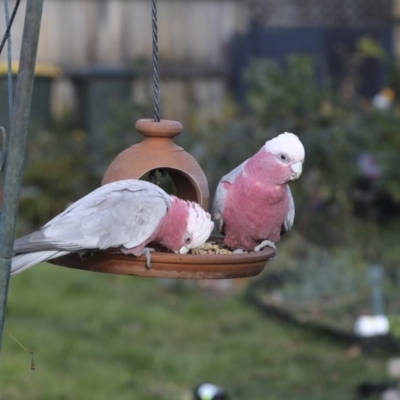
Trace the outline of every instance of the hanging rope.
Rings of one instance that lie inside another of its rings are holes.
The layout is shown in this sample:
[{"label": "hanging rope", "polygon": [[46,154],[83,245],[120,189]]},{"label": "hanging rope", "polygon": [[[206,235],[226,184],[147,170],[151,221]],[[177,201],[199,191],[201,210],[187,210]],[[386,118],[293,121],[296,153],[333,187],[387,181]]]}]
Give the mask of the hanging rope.
[{"label": "hanging rope", "polygon": [[14,7],[13,12],[9,21],[7,25],[7,28],[3,37],[2,41],[0,45],[0,55],[6,41],[8,37],[16,14],[20,3],[20,0],[17,0],[17,1]]},{"label": "hanging rope", "polygon": [[157,14],[157,0],[152,0],[152,36],[153,58],[153,79],[154,101],[154,119],[156,122],[160,122],[160,101],[159,82],[158,59],[158,37]]},{"label": "hanging rope", "polygon": [[[9,126],[11,126],[11,122],[13,117],[13,92],[12,69],[12,44],[11,33],[9,30],[8,34],[7,47],[7,52],[8,74],[7,73],[8,80],[8,94],[9,114]],[[8,0],[4,1],[6,24],[9,27],[10,21],[9,7]],[[11,24],[10,27],[11,29]]]}]

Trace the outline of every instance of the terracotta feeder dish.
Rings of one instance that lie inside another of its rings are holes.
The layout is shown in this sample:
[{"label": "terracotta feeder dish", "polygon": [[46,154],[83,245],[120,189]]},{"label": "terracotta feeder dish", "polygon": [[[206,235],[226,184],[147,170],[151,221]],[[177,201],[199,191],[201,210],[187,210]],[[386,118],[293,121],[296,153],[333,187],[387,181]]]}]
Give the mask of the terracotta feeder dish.
[{"label": "terracotta feeder dish", "polygon": [[[254,253],[232,254],[177,254],[169,252],[155,252],[151,253],[152,268],[147,268],[145,256],[136,257],[129,255],[110,253],[99,251],[81,259],[79,255],[73,254],[50,260],[53,264],[83,270],[138,276],[190,279],[222,279],[246,277],[257,275],[262,271],[268,260],[274,256],[274,250],[268,247],[261,251]],[[145,118],[136,122],[136,128],[144,137],[143,141],[130,147],[119,154],[110,165],[103,177],[102,184],[127,179],[139,179],[149,174],[155,176],[156,171],[160,170],[169,175],[175,187],[176,195],[182,199],[196,201],[207,211],[209,203],[209,190],[206,176],[195,159],[181,147],[173,143],[173,138],[181,133],[183,128],[179,122],[164,120],[157,122]],[[213,237],[209,240],[220,240],[220,237]]]}]

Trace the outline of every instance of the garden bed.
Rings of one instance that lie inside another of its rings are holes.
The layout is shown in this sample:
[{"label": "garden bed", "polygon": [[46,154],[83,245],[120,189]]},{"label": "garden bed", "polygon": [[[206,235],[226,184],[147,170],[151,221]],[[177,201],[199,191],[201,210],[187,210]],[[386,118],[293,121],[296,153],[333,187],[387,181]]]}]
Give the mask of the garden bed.
[{"label": "garden bed", "polygon": [[391,326],[390,334],[365,337],[357,335],[354,330],[355,322],[360,315],[373,315],[371,295],[369,289],[365,288],[348,295],[335,297],[327,295],[305,300],[296,300],[290,299],[285,288],[290,287],[292,292],[298,285],[299,289],[303,283],[297,274],[284,272],[280,273],[267,271],[261,278],[249,286],[248,297],[253,304],[268,314],[305,328],[319,331],[337,339],[344,341],[350,345],[354,344],[359,345],[366,350],[391,352],[400,350],[399,311],[399,302],[394,299],[387,302],[386,306]]}]

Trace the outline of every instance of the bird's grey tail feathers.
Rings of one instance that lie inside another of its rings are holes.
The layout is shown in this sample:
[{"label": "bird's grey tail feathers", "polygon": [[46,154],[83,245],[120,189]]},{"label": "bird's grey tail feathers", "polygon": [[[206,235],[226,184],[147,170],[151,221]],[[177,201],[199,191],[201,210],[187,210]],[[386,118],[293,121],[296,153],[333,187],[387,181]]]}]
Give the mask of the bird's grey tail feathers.
[{"label": "bird's grey tail feathers", "polygon": [[41,251],[24,254],[15,255],[12,259],[11,272],[11,276],[15,275],[41,262],[61,256],[70,253],[67,251],[62,251],[54,250],[52,251]]}]

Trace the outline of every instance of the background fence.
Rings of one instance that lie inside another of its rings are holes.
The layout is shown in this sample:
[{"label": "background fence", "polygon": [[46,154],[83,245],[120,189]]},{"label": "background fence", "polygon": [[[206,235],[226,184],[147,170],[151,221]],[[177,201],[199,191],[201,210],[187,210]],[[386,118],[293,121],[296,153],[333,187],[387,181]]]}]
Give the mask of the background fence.
[{"label": "background fence", "polygon": [[[327,65],[327,72],[336,72],[334,51],[337,41],[353,46],[356,38],[364,33],[372,33],[375,38],[382,42],[388,51],[392,48],[391,20],[394,6],[390,0],[241,0],[158,0],[159,41],[161,77],[162,118],[184,120],[190,111],[196,110],[198,116],[218,116],[221,112],[227,92],[232,89],[238,97],[243,96],[242,71],[250,57],[257,56],[281,59],[289,52],[303,51],[318,57]],[[139,100],[151,95],[149,76],[151,61],[151,0],[46,0],[38,53],[38,62],[55,64],[63,69],[65,78],[56,80],[52,86],[52,112],[59,115],[72,107],[78,108],[77,96],[83,91],[77,89],[71,77],[84,73],[87,77],[91,66],[102,67],[123,67],[132,73],[130,93],[132,98]],[[14,59],[18,58],[21,41],[25,4],[23,0],[12,31]],[[370,95],[382,84],[383,71],[376,64],[367,69],[366,74],[371,82],[365,93]],[[0,9],[0,21],[4,21],[4,11]],[[5,54],[1,54],[0,60],[5,61]]]}]

